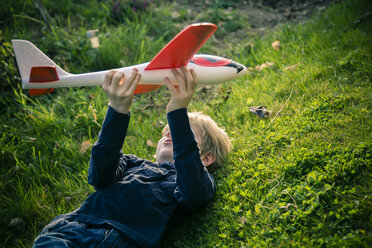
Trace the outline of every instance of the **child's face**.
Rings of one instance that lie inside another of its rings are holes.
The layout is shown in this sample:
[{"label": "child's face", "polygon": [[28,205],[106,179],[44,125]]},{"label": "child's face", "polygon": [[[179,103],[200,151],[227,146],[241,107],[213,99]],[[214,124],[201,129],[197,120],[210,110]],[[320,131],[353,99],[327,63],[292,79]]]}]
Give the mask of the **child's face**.
[{"label": "child's face", "polygon": [[[156,157],[157,162],[161,163],[162,162],[168,161],[169,162],[173,162],[173,144],[169,128],[167,125],[162,132],[163,136],[162,137],[159,141],[157,146]],[[191,124],[192,132],[193,130],[195,137],[197,143],[200,148],[202,144],[202,139],[201,132],[198,127]]]}]

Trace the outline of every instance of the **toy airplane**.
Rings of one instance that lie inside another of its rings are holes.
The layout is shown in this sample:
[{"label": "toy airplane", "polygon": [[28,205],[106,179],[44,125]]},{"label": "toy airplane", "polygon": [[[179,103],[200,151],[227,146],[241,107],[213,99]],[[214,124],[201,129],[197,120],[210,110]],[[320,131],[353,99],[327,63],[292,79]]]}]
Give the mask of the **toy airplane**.
[{"label": "toy airplane", "polygon": [[[217,29],[217,26],[211,23],[199,23],[190,25],[183,30],[168,43],[150,62],[133,66],[115,69],[122,71],[127,75],[131,72],[132,68],[137,68],[142,75],[140,83],[136,89],[135,94],[147,92],[158,89],[164,82],[165,76],[174,79],[170,69],[185,66],[189,69],[193,68],[197,74],[199,79],[199,85],[210,85],[234,79],[242,75],[247,71],[246,67],[229,59],[211,55],[195,54]],[[12,40],[14,50],[16,59],[21,76],[23,89],[29,89],[29,95],[40,95],[50,93],[54,88],[63,87],[92,86],[101,85],[105,75],[108,71],[103,71],[79,74],[71,74],[63,70],[34,45],[30,42],[25,40]]]}]

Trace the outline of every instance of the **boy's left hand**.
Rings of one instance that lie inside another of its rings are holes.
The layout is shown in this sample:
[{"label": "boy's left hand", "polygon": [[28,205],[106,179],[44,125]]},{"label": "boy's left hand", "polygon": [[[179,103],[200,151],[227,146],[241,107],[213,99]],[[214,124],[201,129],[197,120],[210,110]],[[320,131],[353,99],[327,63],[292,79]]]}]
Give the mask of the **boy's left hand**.
[{"label": "boy's left hand", "polygon": [[102,87],[109,99],[109,105],[116,111],[120,113],[128,114],[133,100],[135,90],[141,79],[141,75],[135,67],[128,78],[123,72],[119,71],[112,70],[106,73]]}]

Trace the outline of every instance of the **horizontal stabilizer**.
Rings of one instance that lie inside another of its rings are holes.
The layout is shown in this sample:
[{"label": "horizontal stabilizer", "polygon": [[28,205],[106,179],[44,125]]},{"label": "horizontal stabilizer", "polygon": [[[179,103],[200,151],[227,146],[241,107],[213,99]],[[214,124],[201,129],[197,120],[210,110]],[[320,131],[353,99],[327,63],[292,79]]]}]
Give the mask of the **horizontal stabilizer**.
[{"label": "horizontal stabilizer", "polygon": [[32,67],[31,70],[30,77],[29,81],[32,82],[38,82],[38,83],[55,81],[59,80],[56,70],[56,67],[54,66],[39,66],[37,67]]},{"label": "horizontal stabilizer", "polygon": [[28,91],[30,96],[41,95],[50,93],[55,89],[53,88],[51,89],[29,89]]}]

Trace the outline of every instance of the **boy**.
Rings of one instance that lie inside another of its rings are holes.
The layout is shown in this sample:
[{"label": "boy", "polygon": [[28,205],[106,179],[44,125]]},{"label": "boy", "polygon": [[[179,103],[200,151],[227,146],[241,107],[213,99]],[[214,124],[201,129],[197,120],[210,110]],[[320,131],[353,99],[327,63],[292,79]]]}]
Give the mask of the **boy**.
[{"label": "boy", "polygon": [[208,117],[199,113],[190,113],[190,121],[187,112],[187,107],[191,99],[198,80],[195,72],[184,67],[179,70],[173,69],[175,81],[165,78],[164,80],[171,93],[171,98],[166,108],[167,112],[168,125],[163,129],[163,136],[159,141],[156,153],[156,163],[139,158],[133,155],[122,155],[121,150],[129,123],[131,106],[134,92],[141,78],[137,68],[133,70],[129,77],[125,77],[123,72],[111,71],[106,74],[102,87],[109,99],[109,107],[99,135],[98,140],[92,148],[88,179],[88,183],[94,186],[96,191],[87,198],[80,208],[70,213],[58,216],[48,225],[44,229],[35,240],[34,247],[153,247],[158,245],[168,222],[177,207],[192,212],[204,206],[215,195],[215,182],[206,167],[218,162],[230,151],[231,144],[225,132],[217,126],[215,122]]}]

